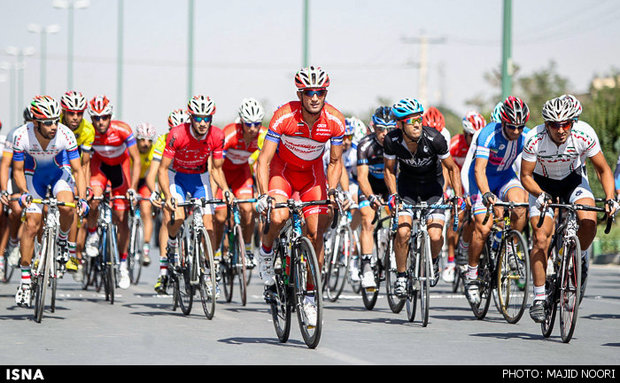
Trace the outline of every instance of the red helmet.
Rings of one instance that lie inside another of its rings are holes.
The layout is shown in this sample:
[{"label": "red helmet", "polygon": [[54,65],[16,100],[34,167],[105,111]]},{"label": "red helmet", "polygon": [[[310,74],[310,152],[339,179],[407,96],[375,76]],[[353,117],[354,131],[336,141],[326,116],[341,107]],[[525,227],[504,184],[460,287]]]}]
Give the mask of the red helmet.
[{"label": "red helmet", "polygon": [[530,114],[529,109],[527,105],[524,101],[519,98],[513,96],[509,96],[504,100],[501,115],[501,120],[506,123],[514,125],[524,125],[528,121]]},{"label": "red helmet", "polygon": [[112,115],[112,106],[108,98],[104,95],[100,96],[95,96],[89,103],[89,112],[91,116],[103,116]]},{"label": "red helmet", "polygon": [[482,114],[475,111],[469,111],[465,116],[462,121],[463,130],[468,134],[472,134],[486,126],[486,121]]},{"label": "red helmet", "polygon": [[445,127],[445,120],[442,114],[437,108],[433,107],[429,107],[423,115],[423,125],[425,126],[434,127],[438,131],[442,131]]}]

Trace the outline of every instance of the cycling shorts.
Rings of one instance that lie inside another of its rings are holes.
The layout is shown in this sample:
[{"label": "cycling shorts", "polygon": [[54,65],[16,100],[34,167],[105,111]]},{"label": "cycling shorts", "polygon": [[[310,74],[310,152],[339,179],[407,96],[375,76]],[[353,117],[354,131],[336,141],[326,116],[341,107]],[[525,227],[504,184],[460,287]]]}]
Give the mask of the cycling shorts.
[{"label": "cycling shorts", "polygon": [[[268,194],[273,197],[278,196],[282,196],[288,199],[292,198],[295,192],[299,192],[299,199],[303,202],[327,199],[327,184],[322,162],[316,162],[309,168],[301,170],[298,168],[293,169],[276,155],[273,158],[270,164],[270,178],[268,187],[269,191]],[[322,205],[304,207],[303,212],[305,217],[316,214],[328,214],[328,206]]]},{"label": "cycling shorts", "polygon": [[[174,198],[179,202],[185,202],[187,194],[191,198],[201,198],[203,197],[208,200],[213,199],[209,173],[186,173],[176,172],[172,170],[168,170],[169,180],[169,190],[173,198]],[[214,211],[213,204],[207,204],[202,210],[202,215],[213,214]]]},{"label": "cycling shorts", "polygon": [[[239,199],[251,199],[254,195],[254,180],[250,171],[250,167],[246,165],[247,166],[238,167],[231,170],[224,170],[224,174],[229,188],[233,193],[234,196]],[[216,199],[224,199],[222,191],[219,187],[216,193]],[[227,205],[218,205],[215,210],[225,209]]]},{"label": "cycling shorts", "polygon": [[[509,190],[516,188],[524,190],[518,177],[512,172],[512,177],[499,179],[495,178],[488,178],[490,191],[494,194],[501,200],[507,202],[507,194]],[[484,214],[486,213],[487,209],[483,202],[482,194],[479,190],[475,181],[474,183],[470,183],[470,194],[472,206],[472,211],[473,215]]]},{"label": "cycling shorts", "polygon": [[[96,156],[92,156],[90,163],[91,175],[90,184],[91,188],[99,188],[104,191],[109,181],[111,185],[112,196],[125,196],[130,185],[130,168],[131,162],[129,156],[119,164],[115,165],[108,165]],[[113,205],[115,210],[127,210],[129,206],[129,202],[125,199],[115,199]]]},{"label": "cycling shorts", "polygon": [[[37,177],[36,173],[32,175],[26,174],[27,187],[30,194],[36,199],[42,199],[46,198],[48,184],[52,186],[52,194],[55,198],[59,192],[68,191],[74,193],[75,187],[75,183],[69,170],[65,168],[62,168],[62,172],[59,177],[50,182],[47,178],[41,180],[42,177]],[[42,214],[42,204],[31,203],[26,210],[26,213],[33,213]]]},{"label": "cycling shorts", "polygon": [[137,191],[139,196],[146,199],[150,199],[151,194],[150,190],[146,184],[146,180],[145,178],[141,178],[138,182],[138,189]]},{"label": "cycling shorts", "polygon": [[[533,173],[534,179],[545,193],[552,195],[554,202],[558,197],[561,203],[574,203],[578,200],[585,198],[595,199],[586,176],[582,175],[580,170],[576,170],[560,181],[546,177]],[[540,211],[536,206],[537,197],[529,194],[529,210],[530,218],[536,216],[540,216]],[[545,215],[553,219],[554,215],[553,209],[547,208]]]},{"label": "cycling shorts", "polygon": [[[397,184],[398,193],[402,200],[412,204],[419,200],[428,204],[438,204],[443,202],[443,186],[440,182],[422,183],[414,183],[402,182],[402,180]],[[445,222],[445,210],[434,209],[429,212],[428,216],[428,220],[437,220]],[[404,215],[413,217],[413,213],[412,209],[403,209],[399,211],[399,216]]]}]

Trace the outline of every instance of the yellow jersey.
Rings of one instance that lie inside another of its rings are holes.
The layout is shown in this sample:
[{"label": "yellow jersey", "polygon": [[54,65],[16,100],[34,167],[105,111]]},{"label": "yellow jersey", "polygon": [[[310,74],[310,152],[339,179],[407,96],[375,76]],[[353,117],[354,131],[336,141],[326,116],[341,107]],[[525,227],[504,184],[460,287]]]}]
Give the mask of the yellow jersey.
[{"label": "yellow jersey", "polygon": [[[79,125],[77,129],[73,130],[73,132],[76,138],[76,141],[80,154],[85,150],[90,150],[90,143],[92,143],[94,139],[95,133],[94,127],[90,122],[83,118]],[[62,112],[61,114],[61,122],[62,120]]]}]

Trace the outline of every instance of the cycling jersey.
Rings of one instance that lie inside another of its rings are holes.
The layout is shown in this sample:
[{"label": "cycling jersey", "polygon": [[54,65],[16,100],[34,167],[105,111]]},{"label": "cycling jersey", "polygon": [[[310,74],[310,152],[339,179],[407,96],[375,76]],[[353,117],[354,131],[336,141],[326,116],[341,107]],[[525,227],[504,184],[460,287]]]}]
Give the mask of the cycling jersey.
[{"label": "cycling jersey", "polygon": [[224,134],[220,129],[212,125],[204,137],[200,138],[195,137],[189,122],[178,126],[174,127],[169,131],[163,156],[172,159],[172,169],[177,172],[196,174],[207,172],[207,167],[208,159],[211,155],[215,159],[223,159],[223,153]]},{"label": "cycling jersey", "polygon": [[375,186],[385,188],[384,177],[384,149],[377,139],[375,133],[374,133],[363,138],[359,143],[357,150],[357,166],[364,165],[368,166],[368,179],[375,192]]},{"label": "cycling jersey", "polygon": [[525,146],[523,150],[523,160],[531,162],[536,162],[534,173],[551,179],[560,180],[565,178],[570,174],[578,170],[585,165],[585,161],[586,157],[592,157],[599,153],[601,149],[597,135],[592,127],[584,121],[577,121],[573,126],[565,143],[559,146],[552,141],[544,125],[540,125],[531,130],[526,137]]},{"label": "cycling jersey", "polygon": [[234,171],[244,167],[249,167],[249,157],[258,150],[259,150],[258,139],[262,133],[267,129],[261,126],[258,137],[249,143],[245,142],[244,137],[243,124],[239,123],[233,123],[228,125],[223,129],[224,139],[224,144],[223,149],[225,158],[223,167],[224,171]]},{"label": "cycling jersey", "polygon": [[452,137],[450,141],[450,153],[460,170],[463,168],[463,165],[470,146],[467,142],[464,134],[459,134]]},{"label": "cycling jersey", "polygon": [[[486,171],[487,177],[504,177],[514,174],[512,166],[517,157],[523,149],[525,139],[525,135],[529,132],[529,128],[524,128],[519,138],[515,140],[509,140],[504,134],[501,123],[489,123],[486,127],[481,130],[476,142],[476,147],[475,158],[484,158],[488,159],[487,169]],[[474,169],[470,168],[470,175]]]},{"label": "cycling jersey", "polygon": [[168,133],[159,136],[153,145],[153,155],[152,159],[157,161],[161,161],[163,156],[163,153],[165,149]]},{"label": "cycling jersey", "polygon": [[276,156],[282,159],[287,165],[301,170],[313,168],[316,162],[321,163],[326,143],[329,139],[332,145],[342,145],[345,128],[345,118],[339,111],[329,104],[325,103],[316,122],[311,128],[303,121],[301,101],[292,101],[278,108],[272,117],[266,139],[278,144]]},{"label": "cycling jersey", "polygon": [[145,153],[139,153],[140,156],[141,166],[140,176],[139,179],[143,179],[145,178],[150,166],[154,154],[155,148],[155,146],[151,144],[151,148]]},{"label": "cycling jersey", "polygon": [[109,165],[118,165],[129,159],[127,148],[137,144],[133,134],[131,127],[127,124],[121,121],[112,120],[106,133],[100,133],[96,131],[94,136],[90,142],[85,142],[82,150],[93,153],[93,158],[96,158]]},{"label": "cycling jersey", "polygon": [[[74,130],[72,130],[76,138],[77,145],[80,152],[84,149],[84,145],[85,145],[93,141],[95,133],[94,127],[90,122],[83,118],[80,123],[78,127]],[[60,121],[63,121],[63,117],[61,112]]]}]

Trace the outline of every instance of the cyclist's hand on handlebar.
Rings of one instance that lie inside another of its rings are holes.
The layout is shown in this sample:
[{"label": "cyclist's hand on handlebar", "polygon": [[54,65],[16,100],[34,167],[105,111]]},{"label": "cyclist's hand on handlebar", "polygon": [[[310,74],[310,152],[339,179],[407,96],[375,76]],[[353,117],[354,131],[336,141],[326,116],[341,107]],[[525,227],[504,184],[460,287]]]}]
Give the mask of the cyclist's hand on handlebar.
[{"label": "cyclist's hand on handlebar", "polygon": [[372,208],[375,210],[376,210],[380,207],[383,202],[380,197],[376,196],[378,195],[371,194],[368,199],[371,207]]},{"label": "cyclist's hand on handlebar", "polygon": [[540,210],[544,204],[548,203],[552,202],[552,196],[549,194],[545,192],[543,192],[537,197],[536,202],[536,208]]},{"label": "cyclist's hand on handlebar", "polygon": [[176,199],[173,197],[172,197],[165,201],[165,206],[169,211],[174,212],[176,209]]},{"label": "cyclist's hand on handlebar", "polygon": [[465,200],[462,196],[456,196],[453,198],[453,202],[456,206],[459,211],[462,211],[466,209],[467,208],[467,204]]},{"label": "cyclist's hand on handlebar", "polygon": [[90,210],[89,204],[88,203],[85,199],[81,198],[80,198],[77,203],[78,213],[81,217],[86,217],[88,214]]},{"label": "cyclist's hand on handlebar", "polygon": [[611,199],[607,199],[605,205],[605,210],[608,216],[610,217],[614,216],[619,209],[620,209],[620,205],[617,200]]},{"label": "cyclist's hand on handlebar", "polygon": [[482,195],[483,203],[483,204],[488,207],[490,205],[494,204],[496,201],[497,197],[491,192],[487,192]]},{"label": "cyclist's hand on handlebar", "polygon": [[223,193],[224,194],[224,198],[226,202],[227,205],[231,205],[234,199],[234,197],[233,193],[228,190]]},{"label": "cyclist's hand on handlebar", "polygon": [[151,203],[155,206],[159,208],[163,207],[162,206],[162,201],[160,193],[156,191],[153,191],[151,194],[150,198],[149,198]]},{"label": "cyclist's hand on handlebar", "polygon": [[393,194],[388,197],[387,205],[390,210],[390,212],[395,210],[397,202],[397,195],[395,194]]},{"label": "cyclist's hand on handlebar", "polygon": [[256,210],[259,214],[263,215],[266,214],[270,201],[269,197],[267,194],[263,194],[258,197],[256,204]]},{"label": "cyclist's hand on handlebar", "polygon": [[9,193],[7,190],[3,190],[5,191],[0,192],[0,201],[3,205],[8,206],[9,204]]},{"label": "cyclist's hand on handlebar", "polygon": [[18,200],[20,207],[28,207],[30,204],[33,198],[29,193],[25,192],[21,194],[19,200]]}]

